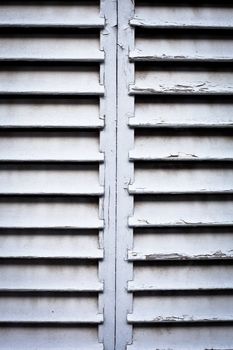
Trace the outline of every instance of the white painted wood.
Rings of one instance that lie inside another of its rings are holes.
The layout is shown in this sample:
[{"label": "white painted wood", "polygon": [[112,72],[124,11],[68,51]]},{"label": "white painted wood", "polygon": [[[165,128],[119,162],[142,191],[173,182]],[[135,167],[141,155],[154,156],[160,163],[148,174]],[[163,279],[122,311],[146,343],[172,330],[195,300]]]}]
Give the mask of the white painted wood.
[{"label": "white painted wood", "polygon": [[24,132],[20,133],[16,132],[0,133],[0,161],[56,161],[60,162],[65,161],[75,161],[73,162],[81,161],[86,162],[99,161],[103,161],[104,155],[99,152],[99,141],[97,135],[94,133],[76,132],[78,133],[52,132],[45,134],[41,132],[35,133]]},{"label": "white painted wood", "polygon": [[199,266],[143,266],[134,266],[134,281],[129,281],[128,287],[130,291],[143,291],[180,290],[178,291],[187,290],[205,290],[232,289],[233,285],[231,275],[232,277],[233,268],[229,265],[224,266],[220,265],[218,266],[214,265],[206,266],[207,265]]},{"label": "white painted wood", "polygon": [[105,18],[106,24],[104,30],[101,31],[101,49],[103,49],[105,57],[104,65],[102,64],[100,70],[100,81],[104,86],[106,92],[104,96],[100,98],[100,115],[105,116],[105,127],[100,133],[100,150],[104,153],[105,161],[100,164],[99,172],[100,174],[100,182],[104,187],[104,196],[100,198],[100,218],[104,220],[104,227],[100,234],[100,242],[104,249],[104,259],[99,262],[99,279],[104,281],[104,293],[99,295],[99,312],[104,314],[104,323],[98,327],[98,338],[99,342],[104,344],[104,349],[115,349],[115,341],[116,319],[115,315],[116,309],[116,276],[114,272],[116,269],[116,193],[116,150],[117,144],[116,140],[117,112],[117,88],[116,84],[117,76],[117,2],[102,0],[100,3],[101,16]]},{"label": "white painted wood", "polygon": [[199,167],[192,168],[183,166],[179,168],[170,167],[156,168],[148,168],[136,167],[135,172],[135,180],[133,184],[129,186],[129,192],[132,194],[160,194],[167,193],[165,194],[188,193],[233,193],[233,170],[228,168],[224,169],[224,167],[212,168],[204,167]]},{"label": "white painted wood", "polygon": [[190,350],[209,349],[224,350],[232,348],[232,327],[226,326],[215,326],[210,327],[204,326],[195,326],[191,327],[134,327],[134,336],[135,342],[127,347],[128,350],[151,350],[155,349],[162,350]]},{"label": "white painted wood", "polygon": [[43,233],[41,232],[21,233],[3,234],[0,235],[0,258],[34,259],[54,258],[71,260],[70,259],[103,259],[103,250],[99,248],[98,235],[87,233],[83,230],[82,233],[71,233],[64,231],[51,234],[48,232]]},{"label": "white painted wood", "polygon": [[233,62],[233,46],[232,41],[224,39],[193,39],[189,37],[185,39],[177,38],[173,39],[167,38],[157,38],[139,37],[136,39],[135,50],[130,53],[130,58],[135,61],[196,61],[219,62]]},{"label": "white painted wood", "polygon": [[18,297],[12,296],[7,297],[0,297],[0,322],[18,323],[25,322],[35,323],[36,324],[41,322],[56,323],[67,323],[96,324],[103,322],[103,316],[98,313],[98,302],[96,296],[89,296],[69,297],[70,298],[59,296],[54,297],[48,296],[39,296],[30,297],[22,296]]},{"label": "white painted wood", "polygon": [[50,94],[61,95],[65,94],[84,95],[102,95],[104,92],[104,88],[99,83],[99,77],[98,70],[84,67],[78,68],[56,68],[49,67],[48,69],[36,67],[32,68],[21,67],[17,69],[5,69],[0,71],[0,93],[5,94],[3,93],[10,94],[12,93],[17,94]]},{"label": "white painted wood", "polygon": [[32,200],[28,199],[26,200],[2,199],[0,203],[0,227],[7,228],[81,228],[102,228],[103,224],[102,220],[99,219],[98,214],[98,207],[97,202],[92,202],[73,200],[70,199],[69,201],[56,198],[52,200],[46,199],[40,200]]},{"label": "white painted wood", "polygon": [[134,81],[134,64],[129,65],[128,59],[128,55],[134,46],[134,32],[129,23],[129,19],[134,15],[134,2],[130,0],[119,0],[118,3],[118,57],[118,63],[117,96],[118,100],[117,107],[117,175],[116,183],[117,189],[117,222],[116,247],[117,251],[116,274],[116,340],[115,349],[120,350],[125,350],[127,344],[132,343],[132,329],[131,325],[127,324],[127,313],[132,311],[133,303],[132,295],[127,292],[127,281],[133,279],[133,265],[127,261],[127,249],[132,248],[133,242],[133,231],[128,225],[128,216],[133,214],[133,197],[128,196],[127,189],[128,185],[133,177],[133,164],[129,163],[128,154],[129,150],[133,148],[134,140],[134,133],[127,125],[128,116],[133,114],[134,108],[134,98],[128,95],[128,85]]},{"label": "white painted wood", "polygon": [[9,60],[28,60],[32,61],[34,60],[57,61],[103,61],[104,57],[104,53],[99,48],[99,42],[98,37],[87,36],[82,36],[73,36],[62,37],[58,36],[44,37],[29,37],[25,36],[19,37],[12,37],[0,38],[0,60],[6,61]]},{"label": "white painted wood", "polygon": [[178,160],[229,160],[233,160],[233,142],[232,137],[228,136],[194,136],[185,134],[176,136],[171,135],[161,136],[147,135],[141,134],[136,137],[135,144],[135,149],[130,152],[129,156],[131,160],[165,160],[169,161]]},{"label": "white painted wood", "polygon": [[133,309],[128,311],[127,319],[129,324],[133,326],[133,335],[127,346],[127,350],[192,350],[209,349],[224,350],[233,348],[232,327],[233,310],[232,305],[232,266],[231,266],[233,238],[231,227],[233,217],[231,196],[233,175],[230,163],[232,159],[232,134],[224,129],[232,127],[232,105],[224,95],[232,96],[232,70],[228,63],[232,61],[232,42],[229,35],[233,25],[232,17],[233,9],[230,3],[226,4],[188,1],[186,4],[169,2],[135,1],[135,13],[128,16],[129,23],[135,28],[135,45],[129,48],[127,69],[135,63],[135,79],[129,82],[124,79],[124,84],[128,86],[128,93],[135,98],[133,110],[125,112],[128,117],[128,126],[135,131],[135,142],[129,153],[129,160],[134,161],[134,173],[129,182],[125,181],[125,186],[134,200],[134,213],[129,215],[129,226],[134,229],[133,247],[128,245],[128,264],[133,263],[134,274],[128,283],[128,290],[133,296]]},{"label": "white painted wood", "polygon": [[130,94],[141,94],[139,95],[148,94],[178,94],[193,95],[191,94],[204,95],[221,94],[228,95],[233,93],[232,74],[231,72],[211,72],[205,71],[201,72],[197,71],[179,71],[175,70],[171,71],[161,70],[157,71],[147,69],[149,70],[137,70],[136,75],[135,84],[130,85],[129,90]]},{"label": "white painted wood", "polygon": [[21,195],[19,194],[40,195],[50,194],[63,195],[103,195],[103,189],[99,183],[99,178],[98,169],[93,169],[72,167],[65,168],[60,166],[51,167],[47,166],[37,167],[33,166],[23,167],[21,166],[7,167],[1,168],[0,166],[0,194],[14,194]]},{"label": "white painted wood", "polygon": [[128,321],[132,323],[140,323],[138,322],[147,323],[149,322],[154,323],[162,323],[171,322],[175,324],[185,322],[207,322],[228,321],[232,320],[233,314],[233,309],[232,307],[233,303],[232,296],[186,296],[150,296],[152,295],[142,296],[136,295],[134,298],[134,309],[133,314],[128,314]]},{"label": "white painted wood", "polygon": [[100,17],[98,5],[94,5],[74,2],[73,0],[66,3],[56,3],[52,4],[46,3],[28,3],[26,0],[17,5],[1,5],[0,10],[0,25],[5,26],[48,26],[71,27],[79,27],[96,28],[103,27],[104,23],[104,19]]},{"label": "white painted wood", "polygon": [[[100,134],[98,129],[104,128],[104,116],[109,114],[108,110],[100,104],[99,96],[104,96],[105,81],[101,78],[103,74],[110,75],[105,70],[105,56],[100,39],[100,31],[105,25],[105,8],[100,15],[100,1],[25,1],[0,4],[0,27],[3,31],[0,40],[0,60],[3,64],[0,73],[0,128],[5,129],[0,136],[0,275],[0,348],[8,349],[41,350],[63,349],[76,350],[102,350],[105,343],[100,334],[100,326],[104,320],[104,303],[100,302],[100,295],[105,284],[105,276],[100,273],[99,264],[104,258],[104,246],[102,240],[104,221],[100,198],[103,194],[104,179],[99,172],[99,163],[104,161],[104,151],[100,149]],[[116,46],[109,37],[110,49]],[[115,308],[114,299],[109,301],[111,308]],[[112,322],[113,316],[111,312],[108,322]],[[115,82],[114,76],[108,76],[111,81]],[[115,182],[115,173],[111,181]],[[115,151],[111,156],[114,161]]]},{"label": "white painted wood", "polygon": [[99,282],[97,272],[97,265],[89,265],[85,263],[61,265],[59,264],[38,264],[33,265],[29,263],[25,264],[12,263],[0,266],[1,279],[0,284],[0,290],[37,291],[91,291],[102,291],[102,283]]},{"label": "white painted wood", "polygon": [[137,103],[135,107],[135,116],[129,118],[129,125],[133,127],[199,127],[233,127],[233,104],[215,103],[181,103]]},{"label": "white painted wood", "polygon": [[220,2],[218,7],[204,6],[197,6],[193,7],[189,6],[178,6],[175,4],[172,6],[159,6],[137,5],[135,14],[134,18],[130,21],[131,25],[138,26],[148,27],[153,28],[183,28],[181,29],[190,28],[207,28],[228,29],[233,26],[233,12],[232,7],[222,7]]},{"label": "white painted wood", "polygon": [[226,233],[221,231],[216,233],[212,232],[190,233],[186,232],[171,233],[154,231],[151,233],[145,233],[141,230],[134,234],[134,248],[128,252],[128,259],[136,261],[152,261],[163,260],[167,261],[178,260],[206,260],[229,259],[233,259],[233,236],[231,232]]},{"label": "white painted wood", "polygon": [[98,105],[96,101],[73,100],[53,101],[50,102],[46,101],[37,101],[32,99],[27,101],[20,102],[15,100],[8,102],[5,100],[0,102],[0,127],[5,128],[48,128],[102,128],[104,125],[104,120],[101,118]]},{"label": "white painted wood", "polygon": [[170,200],[158,200],[136,201],[134,215],[129,218],[129,225],[135,227],[172,226],[184,226],[229,225],[233,224],[232,211],[232,202],[229,200],[208,200],[194,199],[190,200],[180,200],[176,199]]},{"label": "white painted wood", "polygon": [[10,350],[16,347],[20,350],[30,350],[36,347],[39,350],[55,350],[53,349],[64,350],[64,345],[65,343],[69,350],[83,350],[84,348],[87,350],[103,350],[103,345],[95,341],[98,336],[96,327],[86,327],[88,328],[74,326],[72,327],[60,327],[54,326],[52,327],[44,326],[37,328],[24,326],[18,327],[0,327],[0,346],[4,346],[4,349]]}]

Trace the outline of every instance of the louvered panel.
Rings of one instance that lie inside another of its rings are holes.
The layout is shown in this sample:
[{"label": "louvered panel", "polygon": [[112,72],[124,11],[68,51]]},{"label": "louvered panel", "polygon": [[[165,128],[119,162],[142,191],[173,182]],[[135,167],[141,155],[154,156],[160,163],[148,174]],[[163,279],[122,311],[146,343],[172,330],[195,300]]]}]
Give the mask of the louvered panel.
[{"label": "louvered panel", "polygon": [[197,229],[190,232],[187,228],[177,230],[165,228],[164,230],[152,229],[148,232],[144,232],[143,229],[138,229],[134,235],[134,248],[128,252],[128,256],[129,260],[138,261],[163,261],[196,260],[209,260],[232,259],[233,255],[232,253],[233,241],[232,231],[228,229],[213,229],[211,230],[207,228],[203,230]]},{"label": "louvered panel", "polygon": [[65,28],[63,27],[92,28],[104,27],[104,19],[100,18],[98,2],[96,1],[85,1],[85,3],[81,1],[77,2],[73,1],[56,1],[56,3],[29,1],[21,1],[20,4],[3,1],[0,8],[0,25],[3,27],[58,27]]},{"label": "louvered panel", "polygon": [[0,60],[5,61],[19,60],[38,61],[67,61],[71,62],[86,61],[90,62],[93,61],[102,61],[104,57],[103,53],[99,48],[99,41],[98,34],[96,37],[88,34],[81,36],[77,35],[63,37],[59,36],[41,38],[38,34],[33,38],[22,33],[21,37],[0,37]]},{"label": "louvered panel", "polygon": [[191,160],[195,161],[222,160],[233,160],[233,140],[231,135],[220,135],[216,134],[212,135],[210,133],[203,135],[194,134],[194,132],[184,133],[173,133],[168,133],[164,135],[153,133],[149,134],[143,133],[138,133],[135,142],[135,149],[130,152],[129,156],[130,160],[162,160],[166,161],[173,160]]},{"label": "louvered panel", "polygon": [[232,296],[190,296],[186,295],[180,296],[152,296],[154,295],[144,296],[136,295],[134,302],[134,313],[128,316],[128,321],[135,324],[138,323],[176,323],[188,322],[192,323],[199,322],[212,322],[231,321],[233,316],[232,310],[228,307],[233,304]]},{"label": "louvered panel", "polygon": [[62,132],[51,132],[47,133],[39,132],[5,132],[0,133],[0,161],[58,161],[62,162],[66,161],[81,162],[94,162],[103,161],[103,155],[99,151],[99,145],[98,134],[91,132],[79,132],[75,133],[69,132],[68,133]]},{"label": "louvered panel", "polygon": [[0,165],[0,185],[1,183],[0,193],[6,195],[88,195],[92,196],[94,195],[98,196],[103,195],[103,189],[99,183],[99,179],[98,166],[95,165],[91,166],[89,164],[85,165],[66,165],[65,169],[61,169],[60,165],[42,165],[29,164],[22,165]]},{"label": "louvered panel", "polygon": [[204,95],[211,95],[216,94],[229,95],[233,93],[233,83],[232,85],[233,77],[232,72],[204,71],[192,70],[191,68],[188,70],[165,70],[167,69],[155,70],[146,68],[148,69],[137,69],[136,74],[135,85],[130,86],[129,90],[131,94],[169,94]]},{"label": "louvered panel", "polygon": [[103,76],[105,61],[100,29],[104,27],[105,21],[100,12],[100,1],[59,1],[43,1],[1,2],[0,7],[0,59],[2,63],[0,73],[0,163],[0,338],[0,348],[9,349],[72,349],[103,350],[103,345],[97,328],[103,323],[103,308],[100,303],[100,295],[103,291],[103,280],[100,276],[99,265],[104,257],[100,231],[103,227],[99,197],[103,195],[103,181],[100,182],[99,164],[104,161],[104,154],[100,150],[100,131],[104,126],[104,111],[99,98],[104,96]]},{"label": "louvered panel", "polygon": [[172,103],[166,102],[162,103],[162,101],[153,103],[153,101],[147,101],[145,102],[138,102],[135,107],[135,116],[130,118],[129,119],[129,125],[136,128],[143,127],[159,128],[170,127],[191,127],[195,128],[202,127],[213,127],[217,128],[224,127],[233,127],[233,105],[230,103],[219,103],[208,101],[206,103],[195,101],[187,103]]},{"label": "louvered panel", "polygon": [[128,84],[129,99],[134,98],[134,107],[127,113],[129,126],[134,134],[134,146],[130,149],[128,158],[134,165],[134,176],[130,178],[128,190],[134,199],[134,211],[129,217],[128,224],[133,230],[132,244],[127,246],[128,263],[133,263],[133,277],[128,279],[128,292],[132,292],[133,300],[127,316],[128,323],[132,326],[132,342],[127,346],[129,350],[175,349],[179,350],[210,349],[229,349],[233,348],[232,331],[233,308],[232,297],[232,251],[233,243],[232,226],[233,222],[232,199],[232,132],[232,70],[231,63],[233,58],[231,33],[232,29],[232,3],[216,1],[193,1],[181,2],[136,0],[135,13],[129,19],[134,36],[128,55],[128,67],[134,67],[135,76],[131,75]]},{"label": "louvered panel", "polygon": [[57,296],[56,298],[49,296],[37,296],[31,297],[22,295],[18,297],[14,296],[6,297],[0,297],[0,322],[3,322],[15,324],[19,324],[24,322],[37,323],[49,323],[62,324],[66,323],[68,324],[83,323],[98,324],[103,321],[103,316],[98,313],[98,301],[96,296],[89,296],[71,297]]},{"label": "louvered panel", "polygon": [[55,197],[53,198],[39,198],[35,199],[14,197],[8,198],[3,197],[0,202],[0,227],[5,228],[74,228],[78,229],[87,228],[103,228],[103,222],[99,219],[98,210],[98,200],[86,200],[85,198],[79,199],[63,199]]},{"label": "louvered panel", "polygon": [[16,348],[20,350],[32,350],[36,345],[38,349],[54,350],[55,349],[64,350],[64,345],[65,343],[69,350],[83,350],[84,348],[87,350],[103,350],[103,345],[95,341],[98,336],[96,327],[79,327],[75,326],[63,327],[43,325],[39,327],[25,326],[18,327],[0,327],[0,346],[4,347],[4,349],[9,350]]},{"label": "louvered panel", "polygon": [[86,67],[50,67],[26,67],[20,66],[18,67],[6,67],[0,71],[0,94],[19,94],[23,95],[28,94],[33,94],[37,95],[40,94],[65,95],[69,94],[80,95],[103,95],[105,89],[99,83],[99,75],[98,68]]},{"label": "louvered panel", "polygon": [[12,99],[9,101],[5,99],[0,102],[0,127],[3,128],[91,128],[89,129],[98,128],[102,128],[104,125],[103,117],[101,118],[98,104],[98,100],[88,99],[78,99],[58,100],[42,100],[30,99],[21,101]]},{"label": "louvered panel", "polygon": [[36,260],[51,259],[66,259],[70,260],[79,259],[79,260],[86,259],[92,260],[103,259],[103,250],[99,248],[98,235],[96,231],[90,231],[84,230],[80,231],[68,232],[64,230],[55,230],[51,234],[49,230],[40,230],[36,231],[24,230],[22,232],[15,230],[3,230],[0,235],[0,259],[15,259],[28,260],[32,259]]},{"label": "louvered panel", "polygon": [[129,350],[135,350],[139,349],[144,350],[153,350],[155,343],[158,350],[172,349],[177,350],[188,350],[209,349],[224,350],[232,348],[232,327],[228,326],[215,326],[210,327],[206,326],[194,326],[185,328],[181,327],[135,327],[135,344],[127,346]]},{"label": "louvered panel", "polygon": [[195,3],[193,2],[190,6],[188,1],[184,6],[184,2],[177,2],[173,4],[168,4],[171,6],[163,6],[166,5],[163,1],[155,3],[160,6],[148,6],[148,4],[137,4],[134,18],[130,21],[131,25],[153,28],[179,28],[183,29],[190,28],[199,28],[203,29],[207,28],[224,29],[231,29],[233,25],[233,11],[228,1],[228,7],[222,7],[221,2],[216,4],[220,6],[211,6],[211,1],[203,6],[203,2]]},{"label": "louvered panel", "polygon": [[208,166],[198,166],[194,167],[182,165],[179,168],[177,165],[173,166],[148,167],[144,166],[136,166],[135,171],[135,180],[133,184],[128,187],[131,194],[164,194],[206,193],[233,193],[233,171],[232,167]]}]

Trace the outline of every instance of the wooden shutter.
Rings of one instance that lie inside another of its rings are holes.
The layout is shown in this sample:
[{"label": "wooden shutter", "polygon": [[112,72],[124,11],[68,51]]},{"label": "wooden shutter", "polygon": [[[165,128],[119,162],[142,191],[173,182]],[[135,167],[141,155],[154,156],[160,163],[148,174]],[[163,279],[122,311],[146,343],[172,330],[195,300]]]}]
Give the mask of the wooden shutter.
[{"label": "wooden shutter", "polygon": [[[103,323],[103,302],[102,297],[105,268],[99,269],[103,256],[103,244],[108,242],[103,236],[105,211],[102,197],[104,193],[104,171],[108,175],[108,161],[112,145],[108,144],[106,155],[107,164],[103,164],[105,147],[100,140],[106,138],[104,131],[100,139],[100,133],[104,126],[104,116],[109,106],[104,97],[106,76],[104,47],[112,41],[113,49],[108,48],[106,56],[108,61],[115,49],[111,28],[115,14],[112,4],[102,4],[98,1],[3,1],[0,5],[0,129],[0,259],[0,349],[39,349],[76,349],[98,350],[103,349],[103,336],[98,327]],[[113,110],[109,118],[115,119],[114,95],[110,100]],[[112,75],[109,79],[114,80],[114,60],[111,61]],[[111,86],[108,91],[108,96],[113,96]],[[106,28],[104,16],[108,18]],[[105,29],[109,34],[105,40]],[[109,290],[107,277],[106,290]]]},{"label": "wooden shutter", "polygon": [[[128,187],[129,195],[120,193],[118,206],[127,205],[129,218],[127,223],[126,213],[120,209],[118,217],[124,230],[124,243],[120,243],[122,258],[118,265],[118,304],[120,319],[117,325],[118,338],[124,327],[124,337],[119,346],[128,343],[128,350],[177,349],[233,349],[232,331],[233,305],[232,286],[232,235],[233,143],[232,138],[233,106],[232,102],[233,84],[232,65],[233,55],[232,46],[233,10],[231,2],[217,1],[146,1],[136,0],[135,8],[131,1],[121,2],[118,9],[120,19],[119,50],[120,64],[126,73],[119,72],[119,117],[123,120],[118,141],[120,151],[118,157],[125,167],[119,171],[119,187]],[[127,314],[128,325],[122,325]],[[122,269],[126,278],[120,277]],[[123,284],[126,291],[121,290]]]}]

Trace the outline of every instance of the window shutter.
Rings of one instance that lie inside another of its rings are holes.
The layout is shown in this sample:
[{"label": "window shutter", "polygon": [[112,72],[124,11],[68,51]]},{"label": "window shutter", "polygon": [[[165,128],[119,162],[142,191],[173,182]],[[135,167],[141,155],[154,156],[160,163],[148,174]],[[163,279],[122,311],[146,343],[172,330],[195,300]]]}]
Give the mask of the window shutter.
[{"label": "window shutter", "polygon": [[[16,1],[0,3],[0,58],[1,62],[0,75],[0,180],[1,184],[0,213],[0,324],[0,349],[73,349],[103,350],[103,332],[99,326],[103,323],[103,302],[102,297],[105,269],[102,265],[104,243],[110,244],[103,239],[104,218],[107,212],[102,198],[104,191],[104,174],[109,175],[109,155],[112,147],[110,142],[104,159],[106,131],[100,134],[104,127],[104,117],[111,103],[113,111],[110,117],[115,121],[115,108],[112,87],[108,91],[109,101],[104,96],[106,81],[114,80],[115,50],[113,31],[108,25],[116,21],[113,5],[95,1]],[[106,77],[104,54],[105,44],[108,48],[106,63],[109,68],[109,57],[114,56],[111,62],[112,76]],[[107,294],[109,289],[108,282],[111,278],[105,280]],[[109,326],[108,333],[113,337]],[[113,166],[110,171],[115,175]],[[106,27],[104,17],[108,19]],[[111,51],[110,41],[114,47]]]},{"label": "window shutter", "polygon": [[[120,61],[126,74],[119,73],[119,118],[124,119],[125,126],[117,132],[127,135],[126,145],[122,146],[123,136],[119,134],[119,173],[119,187],[128,187],[129,196],[122,192],[119,197],[119,207],[127,203],[129,219],[127,224],[126,215],[119,209],[118,219],[125,223],[124,242],[119,244],[122,251],[121,260],[118,264],[119,308],[125,302],[117,328],[119,338],[122,327],[126,329],[123,342],[128,343],[128,350],[177,349],[229,349],[233,348],[232,335],[232,239],[232,161],[233,155],[232,130],[233,114],[232,96],[233,90],[232,77],[232,4],[218,1],[175,1],[136,1],[135,7],[130,0],[119,5],[120,30],[119,51]],[[124,266],[125,278],[120,277],[122,266]],[[128,325],[122,325],[127,314]],[[120,161],[126,166],[120,171]],[[124,283],[126,291],[120,290]],[[121,94],[122,85],[126,87]]]}]

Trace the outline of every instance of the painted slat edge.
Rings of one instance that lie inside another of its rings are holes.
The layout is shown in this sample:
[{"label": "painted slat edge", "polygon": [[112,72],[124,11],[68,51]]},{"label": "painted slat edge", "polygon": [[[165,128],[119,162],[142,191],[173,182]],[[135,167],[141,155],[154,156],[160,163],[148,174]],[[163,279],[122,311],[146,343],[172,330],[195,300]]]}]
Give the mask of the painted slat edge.
[{"label": "painted slat edge", "polygon": [[206,128],[210,129],[215,128],[232,128],[233,126],[233,122],[231,123],[228,122],[224,123],[211,123],[213,124],[207,123],[180,123],[178,122],[173,124],[169,123],[161,122],[149,122],[135,121],[133,117],[129,118],[128,125],[132,128],[176,128],[174,129],[181,128]]},{"label": "painted slat edge", "polygon": [[146,19],[134,17],[134,18],[130,20],[130,25],[133,27],[141,27],[155,29],[203,29],[226,30],[232,30],[233,26],[231,25],[216,25],[218,26],[200,24],[198,25],[190,25],[185,23],[181,24],[178,24],[170,22],[159,24],[155,22],[151,22],[146,20]]},{"label": "painted slat edge", "polygon": [[140,318],[135,316],[132,314],[128,314],[127,319],[128,322],[134,324],[156,324],[160,325],[170,323],[179,324],[187,324],[204,323],[202,324],[211,323],[220,323],[218,322],[225,323],[232,322],[233,320],[233,316],[224,318],[225,317],[215,318],[208,317],[204,318],[197,318],[190,316],[185,315],[184,317],[177,317],[173,316],[169,317],[159,317],[155,318],[151,317]]},{"label": "painted slat edge", "polygon": [[139,95],[182,95],[193,96],[191,95],[209,96],[216,95],[229,96],[233,95],[233,89],[226,89],[216,88],[203,90],[199,89],[194,90],[194,89],[190,90],[186,89],[175,89],[171,87],[164,88],[160,90],[161,89],[148,88],[144,88],[130,83],[129,88],[129,94],[130,96]]},{"label": "painted slat edge", "polygon": [[138,220],[133,217],[129,217],[128,222],[129,226],[132,227],[205,227],[209,226],[213,227],[218,226],[232,226],[233,224],[233,219],[232,221],[220,222],[188,222],[184,221],[176,222],[170,222],[161,224],[145,221],[147,220]]},{"label": "painted slat edge", "polygon": [[104,191],[102,187],[99,187],[99,189],[94,191],[90,189],[89,191],[85,190],[85,191],[78,190],[80,191],[66,192],[49,192],[51,191],[44,192],[40,192],[32,191],[28,192],[24,191],[20,192],[13,192],[1,191],[1,188],[0,191],[0,196],[18,196],[16,197],[25,196],[67,196],[65,197],[74,196],[94,196],[101,197],[104,195]]},{"label": "painted slat edge", "polygon": [[84,129],[103,129],[104,127],[104,121],[100,119],[98,119],[98,121],[94,124],[88,124],[66,125],[58,125],[52,124],[48,125],[44,125],[36,124],[38,125],[32,124],[23,125],[21,124],[4,124],[0,122],[0,130],[10,129],[19,130],[34,129],[32,130],[39,129],[37,130],[43,129],[41,130],[51,129],[55,129],[64,130],[69,129],[67,130],[73,129],[71,130]]},{"label": "painted slat edge", "polygon": [[72,321],[68,319],[60,320],[47,320],[43,318],[44,319],[30,320],[22,320],[18,319],[12,320],[7,320],[1,319],[0,322],[0,326],[3,325],[13,325],[11,326],[18,325],[34,325],[38,326],[42,324],[45,325],[52,325],[56,326],[69,325],[81,325],[79,324],[88,325],[95,325],[102,324],[104,320],[102,314],[98,314],[93,317],[88,319],[80,318],[77,317],[77,319]]},{"label": "painted slat edge", "polygon": [[195,288],[184,288],[179,287],[178,289],[176,288],[164,288],[162,289],[151,284],[143,284],[143,285],[135,283],[134,281],[128,281],[128,286],[127,290],[130,292],[156,292],[161,293],[170,291],[173,292],[190,292],[190,291],[194,293],[199,292],[203,292],[207,294],[211,292],[222,292],[222,291],[231,293],[232,295],[233,289],[233,288],[218,288],[220,287],[214,288],[199,288],[198,286]]},{"label": "painted slat edge", "polygon": [[156,194],[154,195],[160,194],[158,195],[167,194],[213,194],[232,194],[233,192],[233,188],[230,188],[226,190],[210,190],[200,189],[202,188],[193,190],[190,187],[190,190],[183,190],[185,191],[179,190],[171,190],[165,191],[167,190],[159,191],[160,190],[147,189],[146,186],[143,188],[137,188],[135,185],[131,184],[133,185],[129,185],[128,190],[129,194],[136,195],[140,194],[144,195],[149,194]]},{"label": "painted slat edge", "polygon": [[130,52],[129,57],[132,62],[159,62],[163,61],[170,62],[215,62],[213,63],[233,62],[233,58],[232,57],[210,56],[200,56],[196,55],[184,56],[179,56],[158,55],[152,54],[144,55],[139,50],[135,50]]},{"label": "painted slat edge", "polygon": [[22,261],[29,260],[33,261],[52,260],[99,260],[103,259],[104,255],[104,253],[103,249],[98,249],[96,253],[91,255],[83,255],[79,254],[75,255],[55,255],[57,254],[49,255],[1,255],[0,253],[0,263],[1,261],[2,260],[19,260],[17,261],[24,260]]},{"label": "painted slat edge", "polygon": [[103,292],[104,288],[103,287],[103,283],[99,282],[99,283],[94,285],[93,287],[85,288],[80,287],[78,288],[71,288],[73,289],[67,288],[51,288],[47,289],[41,288],[30,289],[18,288],[0,288],[0,294],[3,293],[5,294],[10,293],[33,293],[31,294],[38,293],[72,293],[95,292]]},{"label": "painted slat edge", "polygon": [[218,251],[214,252],[211,254],[188,255],[178,254],[180,253],[162,254],[147,254],[136,252],[131,250],[129,251],[128,252],[128,260],[131,261],[156,261],[180,261],[195,260],[200,261],[221,260],[229,260],[233,259],[233,252],[228,254],[222,253]]},{"label": "painted slat edge", "polygon": [[129,152],[129,160],[132,161],[173,161],[171,162],[178,161],[191,161],[195,162],[200,161],[204,162],[213,161],[233,161],[233,158],[229,157],[224,158],[224,157],[219,158],[215,157],[192,157],[192,155],[183,157],[175,154],[176,155],[171,155],[168,157],[162,157],[164,158],[156,157],[149,157],[138,155],[133,150]]}]

